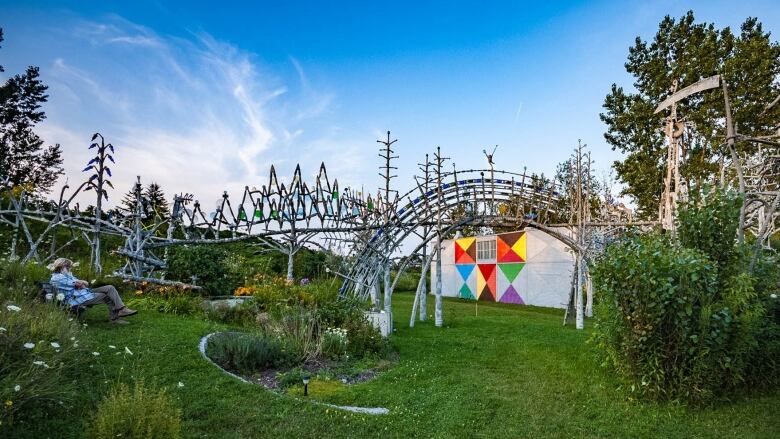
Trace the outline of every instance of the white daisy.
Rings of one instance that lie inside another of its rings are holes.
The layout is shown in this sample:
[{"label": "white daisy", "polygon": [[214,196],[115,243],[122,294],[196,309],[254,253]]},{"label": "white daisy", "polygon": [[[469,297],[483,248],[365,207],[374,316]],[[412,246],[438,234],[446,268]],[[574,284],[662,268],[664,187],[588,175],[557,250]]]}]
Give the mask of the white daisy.
[{"label": "white daisy", "polygon": [[7,305],[6,307],[8,311],[16,312],[21,311],[21,308],[15,305]]},{"label": "white daisy", "polygon": [[59,301],[60,301],[64,300],[64,296],[65,297],[63,293],[58,293],[56,296],[56,300]]},{"label": "white daisy", "polygon": [[57,342],[52,342],[50,343],[53,348],[58,349],[60,348],[60,344]]},{"label": "white daisy", "polygon": [[14,391],[19,392],[21,390],[21,386],[17,384],[16,386],[15,384]]},{"label": "white daisy", "polygon": [[29,342],[28,342],[23,345],[25,349],[33,349],[35,347],[35,343]]},{"label": "white daisy", "polygon": [[49,368],[49,365],[42,361],[34,361],[33,364],[35,365],[42,366],[46,368]]},{"label": "white daisy", "polygon": [[116,346],[112,345],[107,346],[112,349],[116,349]]},{"label": "white daisy", "polygon": [[101,354],[98,352],[92,352],[93,356],[98,356]]},{"label": "white daisy", "polygon": [[180,382],[178,382],[177,386],[180,388],[184,387],[184,383]]}]

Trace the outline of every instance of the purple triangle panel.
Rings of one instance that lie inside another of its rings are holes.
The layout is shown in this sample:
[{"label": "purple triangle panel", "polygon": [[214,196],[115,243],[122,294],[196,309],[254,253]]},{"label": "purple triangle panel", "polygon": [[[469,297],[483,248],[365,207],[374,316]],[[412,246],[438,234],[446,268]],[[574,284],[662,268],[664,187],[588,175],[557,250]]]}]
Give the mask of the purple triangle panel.
[{"label": "purple triangle panel", "polygon": [[525,305],[523,300],[511,284],[506,290],[498,302],[504,303],[508,303]]}]

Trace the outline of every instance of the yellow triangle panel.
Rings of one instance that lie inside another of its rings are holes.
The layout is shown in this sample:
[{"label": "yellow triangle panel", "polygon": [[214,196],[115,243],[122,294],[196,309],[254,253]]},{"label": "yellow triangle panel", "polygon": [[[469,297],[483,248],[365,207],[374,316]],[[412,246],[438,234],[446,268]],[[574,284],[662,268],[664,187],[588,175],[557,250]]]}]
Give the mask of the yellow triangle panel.
[{"label": "yellow triangle panel", "polygon": [[522,260],[523,263],[527,260],[526,255],[526,233],[523,233],[522,235],[515,243],[512,247],[512,249]]}]

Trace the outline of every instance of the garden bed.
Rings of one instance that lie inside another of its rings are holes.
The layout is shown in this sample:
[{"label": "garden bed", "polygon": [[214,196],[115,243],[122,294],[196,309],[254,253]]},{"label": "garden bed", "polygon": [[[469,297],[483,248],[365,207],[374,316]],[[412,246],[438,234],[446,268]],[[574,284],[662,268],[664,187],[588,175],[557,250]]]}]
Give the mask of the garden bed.
[{"label": "garden bed", "polygon": [[271,367],[258,370],[250,370],[232,367],[222,358],[213,358],[209,354],[209,347],[220,337],[230,336],[241,337],[254,337],[246,332],[231,331],[212,333],[203,338],[200,345],[200,351],[209,361],[226,372],[248,383],[257,384],[275,392],[282,393],[291,387],[301,384],[305,375],[313,380],[330,381],[344,385],[352,385],[370,381],[397,362],[397,355],[393,354],[387,359],[373,359],[354,361],[338,361],[326,359],[314,359],[301,364],[288,367]]}]

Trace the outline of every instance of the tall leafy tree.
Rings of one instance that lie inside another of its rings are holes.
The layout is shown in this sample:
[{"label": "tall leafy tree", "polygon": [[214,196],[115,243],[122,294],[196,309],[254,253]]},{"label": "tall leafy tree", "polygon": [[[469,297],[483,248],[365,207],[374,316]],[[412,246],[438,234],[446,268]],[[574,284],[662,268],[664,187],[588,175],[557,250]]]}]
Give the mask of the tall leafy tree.
[{"label": "tall leafy tree", "polygon": [[[25,73],[14,75],[0,86],[0,172],[14,184],[23,186],[32,192],[48,192],[62,173],[62,159],[60,145],[45,146],[43,141],[33,130],[36,124],[45,119],[45,115],[40,106],[48,100],[46,93],[47,87],[39,78],[39,68],[30,66],[26,69]],[[2,29],[0,29],[0,42],[4,41]],[[0,65],[0,73],[4,69]]]},{"label": "tall leafy tree", "polygon": [[[630,49],[625,68],[635,79],[632,92],[614,84],[605,99],[601,120],[608,126],[604,138],[614,149],[626,154],[626,158],[613,164],[618,176],[626,185],[624,192],[636,201],[640,214],[651,217],[657,213],[665,168],[666,149],[662,127],[668,112],[653,113],[657,104],[670,95],[672,83],[676,80],[681,88],[718,73],[728,84],[736,124],[741,132],[747,134],[767,134],[780,116],[780,105],[764,111],[780,92],[777,80],[780,74],[780,45],[773,41],[756,18],[746,18],[737,35],[729,28],[717,29],[713,23],[696,23],[693,12],[689,12],[678,20],[667,15],[660,23],[658,31],[652,41],[644,41],[638,36]],[[685,154],[680,174],[690,182],[699,183],[712,179],[719,169],[718,161],[724,154],[724,102],[722,89],[714,89],[690,97],[678,103],[678,116],[686,120],[688,128],[682,140]],[[737,144],[740,153],[750,153],[752,146],[748,144]]]}]

